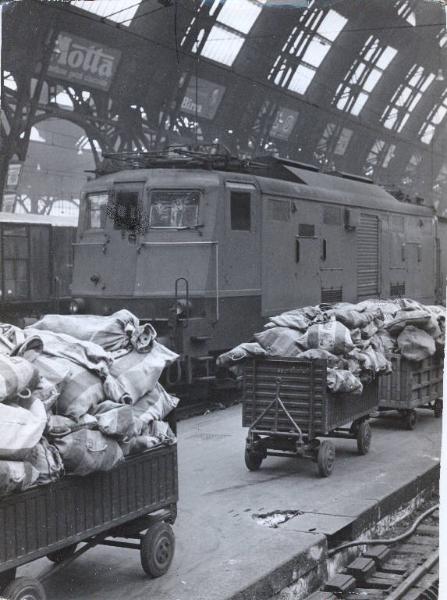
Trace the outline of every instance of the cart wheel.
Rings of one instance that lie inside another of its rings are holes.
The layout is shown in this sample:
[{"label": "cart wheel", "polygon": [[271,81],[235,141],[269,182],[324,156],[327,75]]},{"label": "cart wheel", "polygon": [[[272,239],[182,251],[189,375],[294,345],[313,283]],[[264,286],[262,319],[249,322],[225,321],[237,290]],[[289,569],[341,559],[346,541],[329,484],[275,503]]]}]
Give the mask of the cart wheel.
[{"label": "cart wheel", "polygon": [[334,467],[335,457],[335,447],[333,443],[329,441],[323,441],[320,445],[318,451],[317,461],[318,467],[318,472],[321,477],[328,477],[332,472]]},{"label": "cart wheel", "polygon": [[16,575],[16,568],[13,568],[1,573],[0,574],[0,592],[15,579]]},{"label": "cart wheel", "polygon": [[366,455],[369,451],[371,443],[372,432],[369,424],[367,421],[363,421],[360,425],[358,429],[357,438],[357,443],[358,453],[361,455]]},{"label": "cart wheel", "polygon": [[5,599],[6,600],[46,600],[46,595],[43,587],[37,579],[26,577],[19,577],[9,584],[2,593]]},{"label": "cart wheel", "polygon": [[154,578],[159,577],[167,572],[171,564],[174,555],[175,547],[175,539],[173,531],[169,524],[163,522],[159,522],[148,529],[141,541],[141,546],[140,555],[142,568],[148,575]]},{"label": "cart wheel", "polygon": [[441,418],[442,416],[443,407],[443,403],[442,399],[439,398],[435,400],[434,407],[434,414],[435,418]]},{"label": "cart wheel", "polygon": [[404,416],[404,424],[407,430],[414,430],[416,426],[417,420],[417,412],[414,410],[409,410]]},{"label": "cart wheel", "polygon": [[263,459],[262,454],[247,449],[245,452],[245,463],[247,468],[251,471],[255,471],[259,469],[262,463]]},{"label": "cart wheel", "polygon": [[56,551],[50,553],[46,556],[50,561],[56,564],[61,563],[69,558],[73,555],[77,548],[77,544],[73,544]]}]

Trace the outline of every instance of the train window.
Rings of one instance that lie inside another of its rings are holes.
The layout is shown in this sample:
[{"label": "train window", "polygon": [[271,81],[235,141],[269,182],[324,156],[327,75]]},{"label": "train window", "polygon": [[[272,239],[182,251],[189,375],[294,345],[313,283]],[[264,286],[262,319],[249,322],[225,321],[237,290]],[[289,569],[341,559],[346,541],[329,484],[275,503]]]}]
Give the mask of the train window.
[{"label": "train window", "polygon": [[115,194],[111,212],[115,229],[120,229],[134,231],[139,227],[141,211],[139,205],[139,191],[117,190]]},{"label": "train window", "polygon": [[251,195],[249,192],[233,191],[232,190],[231,195],[230,215],[231,213],[231,230],[237,230],[250,231],[251,227]]},{"label": "train window", "polygon": [[150,228],[175,228],[179,229],[183,228],[198,227],[198,222],[200,191],[175,190],[177,191],[152,191],[150,198]]},{"label": "train window", "polygon": [[109,197],[107,192],[100,192],[98,193],[92,193],[87,195],[87,204],[86,227],[88,229],[103,229],[105,226],[108,197]]},{"label": "train window", "polygon": [[26,227],[8,226],[3,226],[3,260],[4,282],[4,295],[5,299],[22,299],[29,297],[29,244],[28,235]]}]

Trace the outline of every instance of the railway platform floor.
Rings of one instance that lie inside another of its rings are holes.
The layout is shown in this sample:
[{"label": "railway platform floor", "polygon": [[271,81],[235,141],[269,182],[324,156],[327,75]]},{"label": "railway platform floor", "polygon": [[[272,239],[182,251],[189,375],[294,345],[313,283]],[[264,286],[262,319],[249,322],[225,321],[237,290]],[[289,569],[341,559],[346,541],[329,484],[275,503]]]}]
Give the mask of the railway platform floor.
[{"label": "railway platform floor", "polygon": [[[333,475],[326,479],[318,478],[313,461],[268,457],[259,471],[249,473],[244,464],[244,446],[246,430],[241,427],[241,406],[234,406],[228,409],[193,418],[179,423],[179,474],[180,496],[177,521],[174,527],[176,536],[176,554],[169,572],[161,578],[152,580],[145,576],[140,565],[139,552],[98,546],[46,581],[45,586],[49,600],[266,600],[296,579],[315,569],[323,568],[328,537],[348,532],[355,537],[385,515],[392,513],[435,481],[438,477],[441,442],[441,420],[433,418],[433,411],[421,410],[415,431],[404,430],[396,419],[372,419],[373,438],[370,453],[366,456],[358,456],[355,440],[334,439],[337,451]],[[23,575],[35,576],[49,561],[43,559],[21,569]],[[276,519],[285,521],[273,528]]]}]

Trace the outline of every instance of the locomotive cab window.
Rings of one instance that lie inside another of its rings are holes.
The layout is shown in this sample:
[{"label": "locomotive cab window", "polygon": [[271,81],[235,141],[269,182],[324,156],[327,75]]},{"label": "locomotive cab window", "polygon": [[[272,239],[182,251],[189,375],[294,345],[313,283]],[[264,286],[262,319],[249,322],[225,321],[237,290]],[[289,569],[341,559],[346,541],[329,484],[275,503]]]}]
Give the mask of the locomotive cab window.
[{"label": "locomotive cab window", "polygon": [[95,193],[91,193],[87,195],[86,229],[103,229],[105,225],[107,210],[108,196],[108,192],[97,192]]},{"label": "locomotive cab window", "polygon": [[178,190],[174,191],[152,191],[150,197],[150,228],[173,228],[177,229],[197,227],[198,226],[200,191],[187,191]]},{"label": "locomotive cab window", "polygon": [[231,191],[230,202],[231,226],[231,230],[250,231],[251,229],[251,195],[249,192],[241,191]]},{"label": "locomotive cab window", "polygon": [[139,208],[139,191],[117,190],[115,194],[111,212],[113,216],[114,228],[131,231],[135,231],[140,224],[140,216],[141,212]]}]

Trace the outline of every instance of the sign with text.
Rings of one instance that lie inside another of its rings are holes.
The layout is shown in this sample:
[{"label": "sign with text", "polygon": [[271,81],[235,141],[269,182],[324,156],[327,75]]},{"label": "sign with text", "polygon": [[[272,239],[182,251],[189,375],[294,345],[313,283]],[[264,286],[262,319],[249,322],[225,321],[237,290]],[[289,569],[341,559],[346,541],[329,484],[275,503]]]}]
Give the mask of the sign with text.
[{"label": "sign with text", "polygon": [[298,117],[298,112],[287,108],[279,108],[276,114],[275,120],[271,128],[270,133],[271,136],[280,139],[287,141],[297,121]]},{"label": "sign with text", "polygon": [[193,75],[189,81],[181,106],[182,112],[206,119],[213,119],[219,106],[225,91],[225,87],[201,78],[196,79]]},{"label": "sign with text", "polygon": [[48,69],[48,74],[58,78],[85,85],[106,91],[110,88],[111,83],[122,53],[116,49],[112,49],[105,46],[65,32],[60,32],[56,41]]}]

